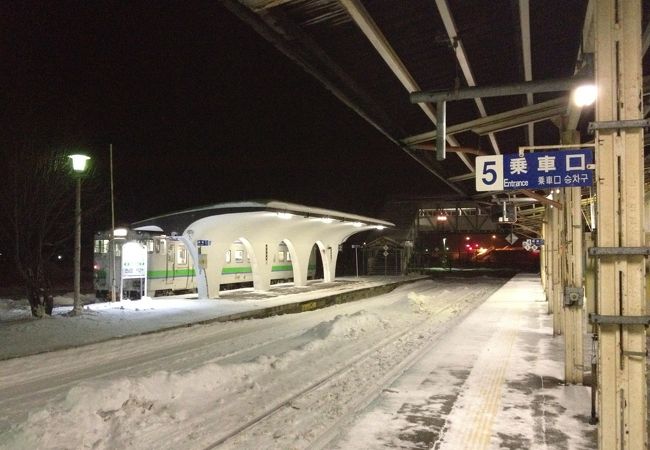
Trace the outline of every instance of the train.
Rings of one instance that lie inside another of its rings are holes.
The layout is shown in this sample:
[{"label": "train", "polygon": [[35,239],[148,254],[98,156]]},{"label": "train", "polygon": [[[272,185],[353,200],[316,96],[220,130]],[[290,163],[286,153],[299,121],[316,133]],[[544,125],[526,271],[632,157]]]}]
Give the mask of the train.
[{"label": "train", "polygon": [[[115,262],[111,253],[111,231],[97,232],[94,239],[93,279],[95,294],[98,299],[110,299],[112,295],[113,267],[115,267],[115,283],[119,298],[135,300],[144,296],[155,297],[196,293],[197,287],[194,266],[188,250],[181,240],[160,233],[148,231],[120,228],[115,230],[114,246],[115,252]],[[220,291],[249,287],[253,287],[253,275],[249,256],[243,242],[234,241],[224,255],[224,265],[221,272]],[[123,265],[123,252],[134,243],[146,251],[146,279],[137,277],[120,279],[124,270]],[[275,284],[293,281],[293,270],[290,251],[282,241],[275,250],[271,276],[271,284]],[[319,253],[314,246],[309,260],[308,269],[308,279],[313,279],[318,276],[317,272]]]}]

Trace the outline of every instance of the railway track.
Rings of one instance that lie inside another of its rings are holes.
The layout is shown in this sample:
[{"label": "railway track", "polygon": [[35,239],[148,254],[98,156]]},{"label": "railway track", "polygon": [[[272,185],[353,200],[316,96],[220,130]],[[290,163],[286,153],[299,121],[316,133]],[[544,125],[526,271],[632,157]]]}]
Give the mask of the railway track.
[{"label": "railway track", "polygon": [[[468,293],[452,303],[428,312],[425,319],[414,327],[393,333],[342,366],[302,388],[288,397],[202,448],[208,450],[219,448],[244,448],[249,439],[254,439],[256,445],[266,448],[300,448],[306,446],[313,448],[324,448],[337,437],[350,417],[360,411],[419,359],[422,354],[430,350],[436,339],[474,308],[465,301],[472,293]],[[293,436],[289,433],[284,433],[287,424],[291,423],[298,417],[304,427],[305,420],[313,420],[312,436]],[[339,415],[332,417],[324,417],[321,406],[333,397],[343,399]],[[404,356],[396,360],[391,357],[396,354]],[[439,320],[441,316],[449,317],[448,320]]]}]

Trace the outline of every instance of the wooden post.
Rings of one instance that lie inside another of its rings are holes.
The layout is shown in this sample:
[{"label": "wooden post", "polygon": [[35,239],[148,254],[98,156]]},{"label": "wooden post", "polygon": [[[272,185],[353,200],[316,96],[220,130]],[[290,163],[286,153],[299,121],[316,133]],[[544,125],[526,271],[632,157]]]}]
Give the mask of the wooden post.
[{"label": "wooden post", "polygon": [[[566,271],[563,281],[563,288],[583,288],[583,266],[582,262],[583,254],[582,230],[583,226],[581,210],[581,188],[564,188],[565,207],[563,211],[564,216],[566,249],[563,260]],[[582,297],[579,302],[567,306],[562,302],[564,321],[565,367],[565,379],[567,383],[579,384],[583,383],[584,367],[583,344],[584,328],[584,303]],[[577,144],[580,140],[579,132],[575,130],[562,132],[562,144]]]},{"label": "wooden post", "polygon": [[[598,206],[597,247],[639,247],[644,245],[643,224],[643,133],[641,128],[627,127],[625,121],[642,119],[641,21],[642,13],[640,0],[596,0],[595,16],[596,62],[595,73],[599,96],[596,107],[596,123],[620,120],[620,126],[598,129],[596,135],[596,165]],[[598,325],[598,401],[599,423],[598,437],[600,449],[645,449],[647,440],[646,423],[646,339],[644,326],[619,323]],[[645,267],[643,255],[618,255],[598,257],[597,293],[598,313],[623,323],[623,318],[645,315]]]}]

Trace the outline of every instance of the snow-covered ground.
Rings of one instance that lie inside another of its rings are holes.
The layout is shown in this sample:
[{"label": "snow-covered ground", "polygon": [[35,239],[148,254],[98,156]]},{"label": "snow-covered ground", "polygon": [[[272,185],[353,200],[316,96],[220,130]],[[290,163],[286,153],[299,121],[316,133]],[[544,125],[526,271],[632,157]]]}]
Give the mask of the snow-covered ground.
[{"label": "snow-covered ground", "polygon": [[356,278],[342,278],[330,283],[314,282],[307,286],[294,288],[292,284],[275,286],[267,293],[255,293],[251,288],[224,292],[219,300],[197,300],[195,295],[172,297],[146,298],[136,301],[100,302],[91,295],[83,295],[84,314],[77,317],[66,317],[73,307],[73,293],[54,298],[55,307],[52,316],[40,320],[32,318],[27,300],[0,299],[0,352],[0,359],[27,355],[85,344],[99,342],[113,338],[145,333],[199,322],[246,311],[304,301],[353,290],[375,287],[391,282],[404,281],[404,277],[389,277],[381,280],[376,277]]},{"label": "snow-covered ground", "polygon": [[[589,398],[585,388],[560,386],[561,350],[552,338],[547,317],[536,295],[540,280],[519,276],[491,296],[504,280],[419,281],[384,295],[311,312],[238,322],[207,324],[102,342],[86,346],[0,361],[0,449],[120,448],[163,449],[246,448],[383,448],[387,446],[429,448],[436,444],[448,448],[519,448],[591,448],[593,443],[578,415],[587,415]],[[118,312],[126,329],[130,318],[147,311]],[[462,438],[465,426],[478,430],[475,437]],[[256,300],[261,303],[285,301],[279,298]],[[461,443],[481,443],[473,447]]]}]

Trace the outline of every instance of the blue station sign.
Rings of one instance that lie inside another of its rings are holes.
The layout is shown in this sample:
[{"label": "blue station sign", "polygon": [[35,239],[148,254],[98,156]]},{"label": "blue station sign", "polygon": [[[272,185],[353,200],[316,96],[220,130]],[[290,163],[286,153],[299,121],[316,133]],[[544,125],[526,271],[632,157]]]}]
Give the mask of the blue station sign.
[{"label": "blue station sign", "polygon": [[593,170],[587,167],[593,167],[593,151],[589,149],[580,149],[576,150],[561,150],[546,152],[525,153],[522,157],[517,153],[513,154],[482,156],[476,157],[476,191],[492,191],[526,189],[552,189],[557,188],[591,186],[593,182]]}]

